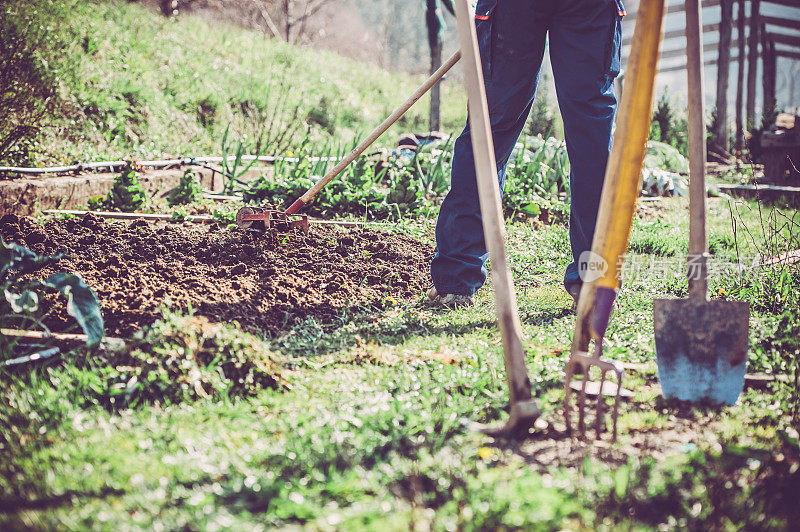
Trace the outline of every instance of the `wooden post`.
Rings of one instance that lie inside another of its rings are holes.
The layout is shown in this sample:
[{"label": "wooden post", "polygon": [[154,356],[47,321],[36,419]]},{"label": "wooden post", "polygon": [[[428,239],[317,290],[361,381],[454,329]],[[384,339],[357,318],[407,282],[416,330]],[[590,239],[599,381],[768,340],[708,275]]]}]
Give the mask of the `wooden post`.
[{"label": "wooden post", "polygon": [[738,42],[739,52],[738,56],[737,75],[736,112],[736,119],[735,150],[740,151],[744,146],[744,122],[743,115],[744,93],[745,53],[745,0],[738,0],[738,17],[737,22]]},{"label": "wooden post", "polygon": [[750,33],[748,39],[748,67],[747,84],[746,107],[746,117],[748,130],[756,127],[755,117],[756,82],[759,54],[758,50],[759,16],[760,0],[751,0],[750,27]]},{"label": "wooden post", "polygon": [[[762,52],[762,72],[763,92],[762,115],[762,121],[771,116],[775,108],[776,102],[776,62],[774,50],[775,46],[774,42],[770,39],[765,29],[765,25],[761,24]],[[764,123],[766,127],[772,125]]]},{"label": "wooden post", "polygon": [[714,135],[716,143],[726,151],[729,149],[728,107],[728,95],[731,49],[731,38],[734,0],[721,0],[721,20],[719,26],[719,32],[720,38],[718,48],[716,98],[716,121]]}]

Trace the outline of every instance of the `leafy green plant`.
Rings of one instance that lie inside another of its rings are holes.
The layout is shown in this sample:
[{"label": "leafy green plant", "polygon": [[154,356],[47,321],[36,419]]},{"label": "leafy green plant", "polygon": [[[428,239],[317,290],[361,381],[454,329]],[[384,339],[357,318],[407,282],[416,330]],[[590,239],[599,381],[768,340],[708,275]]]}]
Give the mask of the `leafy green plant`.
[{"label": "leafy green plant", "polygon": [[103,207],[109,209],[116,209],[125,212],[133,212],[140,211],[148,206],[148,198],[143,188],[138,180],[134,164],[129,162],[124,166],[119,174],[115,178],[111,189],[107,197],[103,203]]},{"label": "leafy green plant", "polygon": [[180,180],[178,186],[171,191],[167,199],[168,206],[185,205],[194,202],[201,196],[202,188],[199,183],[197,173],[190,169],[186,169]]},{"label": "leafy green plant", "polygon": [[545,140],[540,137],[527,137],[523,142],[517,145],[507,168],[502,203],[505,214],[513,218],[521,215],[533,218],[538,217],[545,212],[550,213],[554,205],[558,203],[561,196],[566,196],[569,190],[569,164],[566,153],[565,143],[552,137]]},{"label": "leafy green plant", "polygon": [[212,217],[216,220],[228,224],[234,223],[236,219],[236,213],[232,207],[221,206],[212,210]]},{"label": "leafy green plant", "polygon": [[[419,181],[411,172],[393,163],[381,164],[372,157],[362,156],[349,165],[340,175],[319,192],[312,203],[306,208],[308,212],[325,216],[337,214],[349,214],[372,219],[396,218],[405,214],[417,214],[424,202],[423,192]],[[340,146],[335,149],[329,144],[320,155],[316,155],[311,141],[307,136],[298,150],[276,164],[274,177],[261,176],[250,184],[243,192],[245,201],[287,206],[313,186],[319,174],[326,172],[329,158],[337,158],[349,150]]]},{"label": "leafy green plant", "polygon": [[[40,303],[44,292],[52,290],[63,295],[67,299],[66,310],[76,321],[86,335],[88,345],[96,345],[103,337],[103,320],[96,295],[77,273],[53,273],[43,280],[30,279],[30,275],[57,263],[61,256],[41,256],[18,244],[8,243],[0,239],[0,284],[4,296],[0,301],[0,321],[14,327],[21,327],[29,329],[42,327],[42,311]],[[3,334],[0,338],[0,348],[5,352],[14,343]]]}]

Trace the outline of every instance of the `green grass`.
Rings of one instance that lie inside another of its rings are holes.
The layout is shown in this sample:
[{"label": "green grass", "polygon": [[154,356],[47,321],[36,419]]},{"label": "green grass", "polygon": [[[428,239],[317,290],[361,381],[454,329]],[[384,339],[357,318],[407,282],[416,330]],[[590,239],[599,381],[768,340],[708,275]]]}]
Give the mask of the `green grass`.
[{"label": "green grass", "polygon": [[[656,384],[652,330],[652,297],[685,291],[685,281],[630,281],[621,291],[608,333],[608,355],[622,361],[647,363],[644,370],[628,372],[627,384],[637,395],[622,407],[619,442],[606,451],[577,446],[548,432],[561,426],[561,377],[575,317],[567,310],[570,300],[561,287],[561,273],[568,260],[565,226],[509,225],[509,246],[528,351],[528,367],[547,427],[539,427],[537,436],[519,445],[465,431],[462,419],[486,422],[503,420],[507,396],[500,341],[494,322],[491,290],[481,289],[476,307],[451,311],[433,310],[416,303],[395,306],[377,316],[364,309],[349,309],[331,326],[307,320],[268,344],[292,390],[263,390],[251,399],[222,394],[208,400],[195,397],[173,405],[146,403],[129,410],[108,409],[77,357],[64,364],[3,379],[0,418],[3,428],[0,521],[8,527],[60,528],[200,529],[303,525],[313,529],[541,529],[762,528],[785,529],[798,512],[788,497],[800,486],[798,436],[790,408],[797,395],[788,384],[778,383],[766,391],[746,391],[736,406],[719,409],[683,406],[661,400]],[[762,344],[795,334],[772,312],[754,311],[751,339],[751,368],[790,374],[791,344],[770,351]],[[667,200],[658,215],[663,233],[682,235],[684,202]],[[634,234],[639,241],[657,239],[652,216],[636,220]],[[430,239],[430,223],[407,221],[392,228]],[[725,210],[712,208],[712,231],[723,231]],[[672,259],[657,246],[641,256]]]},{"label": "green grass", "polygon": [[[325,51],[298,48],[225,23],[189,16],[167,19],[154,9],[126,1],[69,0],[48,16],[42,15],[53,42],[61,43],[50,54],[54,69],[61,64],[60,98],[69,118],[53,117],[44,132],[42,161],[59,162],[127,157],[145,158],[173,155],[218,154],[223,131],[231,123],[232,135],[246,139],[250,147],[261,133],[275,134],[298,126],[294,142],[299,142],[308,127],[316,139],[334,138],[345,143],[375,127],[420,84],[423,78],[390,72]],[[442,127],[451,131],[460,127],[465,117],[465,97],[459,84],[445,81],[442,96]],[[428,100],[424,98],[388,132],[384,142],[391,143],[398,132],[427,131]],[[24,2],[17,9],[9,8],[11,13],[26,12]],[[262,131],[274,121],[271,133]]]},{"label": "green grass", "polygon": [[[464,420],[491,422],[505,419],[508,395],[490,288],[479,290],[476,307],[451,311],[426,308],[420,302],[400,303],[379,314],[368,309],[346,308],[335,323],[301,322],[278,339],[254,339],[230,325],[216,328],[190,318],[170,314],[128,358],[77,351],[51,365],[0,375],[0,529],[254,529],[271,527],[350,530],[621,529],[787,529],[800,517],[793,497],[800,487],[796,376],[800,330],[797,270],[764,269],[742,280],[720,273],[711,279],[712,296],[749,300],[752,307],[749,370],[786,376],[762,390],[747,390],[733,408],[692,407],[662,400],[657,384],[652,328],[652,298],[686,296],[687,201],[672,197],[643,205],[633,227],[627,263],[643,269],[625,279],[607,335],[606,355],[621,361],[644,364],[625,378],[635,397],[622,405],[619,442],[595,447],[560,437],[563,369],[575,321],[560,279],[570,256],[565,225],[509,224],[507,245],[518,296],[530,378],[543,415],[534,435],[522,444],[497,440],[465,430]],[[63,19],[49,21],[64,44],[61,58],[74,72],[61,78],[60,94],[73,113],[44,135],[47,161],[216,152],[225,127],[250,142],[258,132],[258,114],[280,106],[277,121],[285,128],[296,104],[316,146],[349,141],[357,132],[368,130],[409,94],[419,79],[383,71],[327,53],[289,47],[235,27],[186,16],[171,20],[135,3],[69,0]],[[712,198],[709,202],[709,244],[714,261],[729,262],[800,248],[796,210]],[[459,86],[445,84],[444,129],[455,132],[463,119],[464,101]],[[385,228],[432,241],[432,221],[404,219]],[[394,131],[425,129],[426,104],[423,100]],[[269,380],[254,382],[251,365],[268,361]],[[256,358],[216,357],[223,352],[246,352]],[[230,204],[214,212],[221,219],[232,215]],[[116,401],[129,390],[139,390],[133,401]]]}]

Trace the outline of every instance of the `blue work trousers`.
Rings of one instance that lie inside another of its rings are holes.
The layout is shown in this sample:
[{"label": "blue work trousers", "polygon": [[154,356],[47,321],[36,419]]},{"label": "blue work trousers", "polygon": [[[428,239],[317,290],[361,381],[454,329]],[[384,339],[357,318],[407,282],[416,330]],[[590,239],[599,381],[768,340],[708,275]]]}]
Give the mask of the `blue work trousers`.
[{"label": "blue work trousers", "polygon": [[[573,261],[566,269],[564,285],[579,284],[578,261],[582,252],[591,248],[607,161],[611,146],[612,126],[617,104],[613,82],[620,71],[621,25],[624,9],[620,0],[478,0],[475,16],[500,185],[502,190],[508,160],[528,117],[537,87],[547,36],[559,107],[563,120],[570,167],[571,206],[569,232]],[[437,253],[431,265],[432,280],[438,292],[471,295],[485,282],[487,253],[482,227],[469,125],[469,120],[454,147],[450,190],[441,206],[436,229]]]}]

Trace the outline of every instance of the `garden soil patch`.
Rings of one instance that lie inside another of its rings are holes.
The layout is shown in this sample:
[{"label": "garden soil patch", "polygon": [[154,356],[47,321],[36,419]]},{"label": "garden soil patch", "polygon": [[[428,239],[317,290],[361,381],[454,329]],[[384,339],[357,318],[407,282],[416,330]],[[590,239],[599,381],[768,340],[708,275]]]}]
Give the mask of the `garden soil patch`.
[{"label": "garden soil patch", "polygon": [[[7,214],[0,221],[0,233],[5,240],[19,243],[40,254],[64,254],[58,264],[41,273],[42,277],[54,271],[73,271],[81,274],[99,297],[108,336],[126,336],[158,319],[160,308],[192,309],[198,314],[219,322],[237,321],[246,329],[274,335],[309,316],[328,323],[344,308],[354,306],[380,308],[395,301],[417,298],[428,284],[428,267],[434,247],[402,234],[367,229],[313,226],[308,236],[297,230],[263,234],[210,227],[169,224],[155,225],[139,219],[129,224],[106,221],[90,213],[81,218],[40,222]],[[55,299],[44,304],[56,306],[45,322],[57,332],[74,326],[63,304]]]}]

